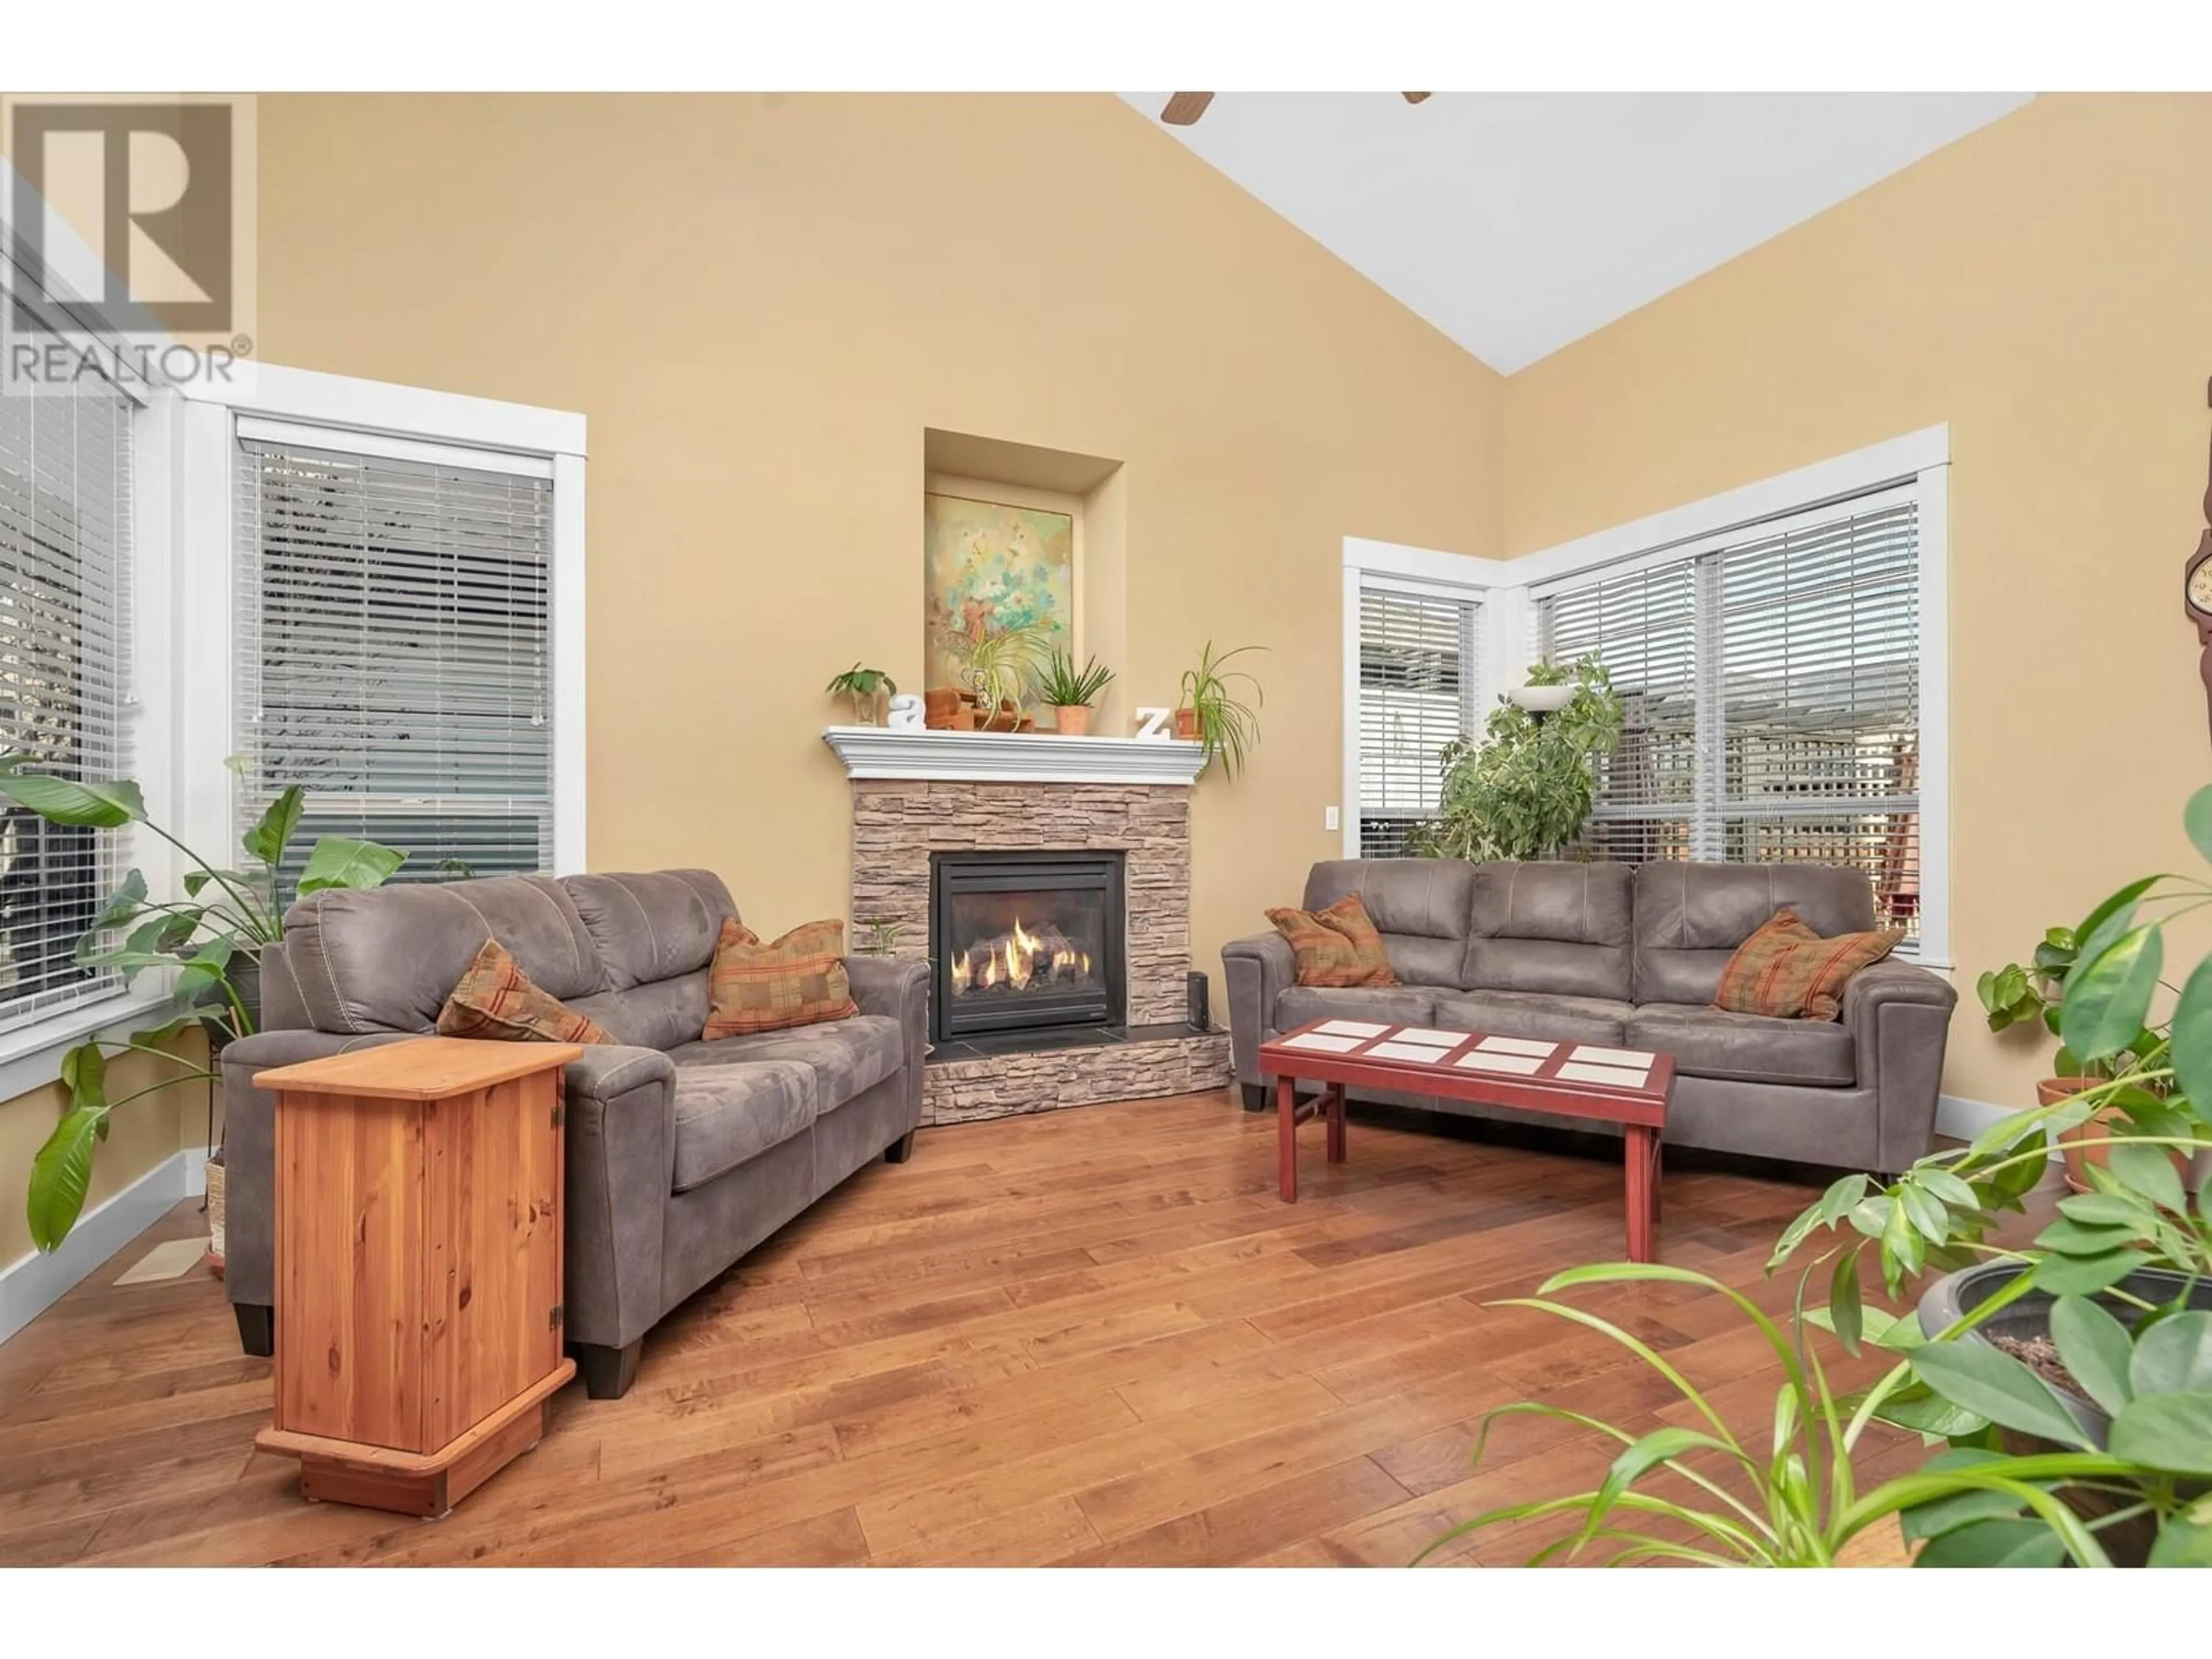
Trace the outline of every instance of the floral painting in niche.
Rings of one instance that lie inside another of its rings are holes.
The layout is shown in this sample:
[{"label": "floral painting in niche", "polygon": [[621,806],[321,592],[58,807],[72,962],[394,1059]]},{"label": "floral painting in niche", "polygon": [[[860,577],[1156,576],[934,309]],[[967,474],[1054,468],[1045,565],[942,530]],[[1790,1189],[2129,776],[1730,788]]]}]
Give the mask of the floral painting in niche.
[{"label": "floral painting in niche", "polygon": [[1043,623],[1061,649],[1074,650],[1074,520],[1068,514],[930,492],[925,495],[925,600],[927,686],[934,689],[961,685],[961,659],[945,642],[955,632],[976,639],[993,630],[1032,623]]}]

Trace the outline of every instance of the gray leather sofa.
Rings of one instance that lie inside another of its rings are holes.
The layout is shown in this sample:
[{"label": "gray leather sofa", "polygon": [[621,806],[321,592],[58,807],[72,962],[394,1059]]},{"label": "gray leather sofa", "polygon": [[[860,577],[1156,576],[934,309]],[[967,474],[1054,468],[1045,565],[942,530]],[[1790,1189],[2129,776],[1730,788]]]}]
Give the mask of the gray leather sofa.
[{"label": "gray leather sofa", "polygon": [[[1899,1172],[1929,1149],[1954,990],[1936,974],[1893,958],[1861,971],[1849,983],[1839,1022],[1775,1019],[1712,1009],[1720,975],[1735,947],[1784,905],[1824,936],[1874,927],[1872,890],[1859,872],[1807,865],[1471,863],[1448,860],[1333,860],[1312,867],[1302,905],[1314,910],[1357,890],[1383,939],[1399,987],[1369,990],[1299,988],[1290,945],[1273,931],[1224,947],[1236,1070],[1250,1106],[1266,1103],[1255,1054],[1261,1042],[1320,1018],[1350,1015],[1497,1034],[1634,1047],[1674,1054],[1678,1067],[1666,1136],[1668,1142],[1858,1170]],[[1381,1102],[1475,1115],[1535,1116],[1413,1096],[1376,1094]]]},{"label": "gray leather sofa", "polygon": [[634,1381],[644,1334],[665,1314],[878,1154],[903,1163],[920,1118],[927,1023],[927,964],[857,956],[847,959],[858,1018],[764,1034],[702,1042],[709,969],[722,921],[737,909],[721,879],[702,870],[652,873],[507,878],[311,894],[288,912],[284,945],[262,957],[263,1031],[224,1050],[227,1285],[247,1352],[271,1352],[273,1097],[253,1083],[263,1069],[432,1032],[439,1010],[487,936],[498,937],[538,986],[607,1027],[619,1046],[594,1045],[567,1069],[566,1337],[592,1398],[618,1397]]}]

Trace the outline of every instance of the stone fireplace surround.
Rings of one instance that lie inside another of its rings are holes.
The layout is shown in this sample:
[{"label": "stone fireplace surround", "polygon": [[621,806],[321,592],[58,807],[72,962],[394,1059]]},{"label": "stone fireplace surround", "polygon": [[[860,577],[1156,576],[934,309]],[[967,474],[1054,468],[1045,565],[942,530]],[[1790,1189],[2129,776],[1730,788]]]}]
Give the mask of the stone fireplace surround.
[{"label": "stone fireplace surround", "polygon": [[[1186,1022],[1190,959],[1188,776],[1196,770],[1194,744],[1011,734],[884,732],[845,726],[824,734],[853,773],[853,917],[900,924],[893,955],[921,960],[927,956],[931,853],[941,851],[1020,850],[1121,851],[1125,854],[1127,1027],[1121,1033],[1071,1035],[1063,1044],[981,1054],[951,1043],[925,1066],[923,1123],[942,1123],[1223,1088],[1231,1077],[1226,1031],[1196,1032]],[[927,776],[869,775],[911,770]]]}]

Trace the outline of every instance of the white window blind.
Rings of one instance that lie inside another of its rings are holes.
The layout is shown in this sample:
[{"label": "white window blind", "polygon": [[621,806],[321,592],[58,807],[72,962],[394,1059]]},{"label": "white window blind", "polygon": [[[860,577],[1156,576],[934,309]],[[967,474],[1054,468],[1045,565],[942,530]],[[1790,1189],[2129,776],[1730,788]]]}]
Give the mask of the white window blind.
[{"label": "white window blind", "polygon": [[1360,849],[1364,857],[1406,856],[1411,835],[1438,808],[1442,753],[1447,744],[1474,729],[1478,680],[1477,630],[1480,607],[1468,599],[1367,579],[1360,587],[1358,625],[1359,687],[1358,718]]},{"label": "white window blind", "polygon": [[252,823],[275,793],[295,782],[307,790],[307,811],[291,855],[292,877],[317,836],[338,834],[380,841],[410,853],[398,880],[541,871],[550,863],[552,816],[549,609],[552,489],[546,478],[253,440],[240,442],[236,483],[240,721],[248,763],[240,798],[241,825]]},{"label": "white window blind", "polygon": [[1623,746],[1605,768],[1587,842],[1596,856],[1638,861],[1670,857],[1741,862],[1808,861],[1856,866],[1869,876],[1882,920],[1917,935],[1919,914],[1919,556],[1917,501],[1908,489],[1889,491],[1743,532],[1680,560],[1565,584],[1538,599],[1540,649],[1553,662],[1595,653],[1610,667],[1628,710]]},{"label": "white window blind", "polygon": [[[104,380],[88,374],[70,383],[20,387],[0,398],[0,747],[32,756],[26,769],[82,781],[107,781],[129,771],[123,713],[129,658],[126,597],[131,544],[131,404]],[[9,1029],[119,988],[112,972],[92,972],[75,962],[75,948],[119,878],[127,852],[118,832],[58,826],[13,806],[0,814],[0,1029]]]}]

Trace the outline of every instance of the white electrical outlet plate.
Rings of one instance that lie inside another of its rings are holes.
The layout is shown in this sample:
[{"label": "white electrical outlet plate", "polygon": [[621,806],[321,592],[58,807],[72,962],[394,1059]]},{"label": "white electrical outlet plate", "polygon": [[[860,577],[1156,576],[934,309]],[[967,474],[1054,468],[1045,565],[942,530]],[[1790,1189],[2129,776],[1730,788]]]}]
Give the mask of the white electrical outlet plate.
[{"label": "white electrical outlet plate", "polygon": [[1340,809],[1335,805],[1331,805],[1325,808],[1324,816],[1324,830],[1329,831],[1337,831],[1340,830]]}]

